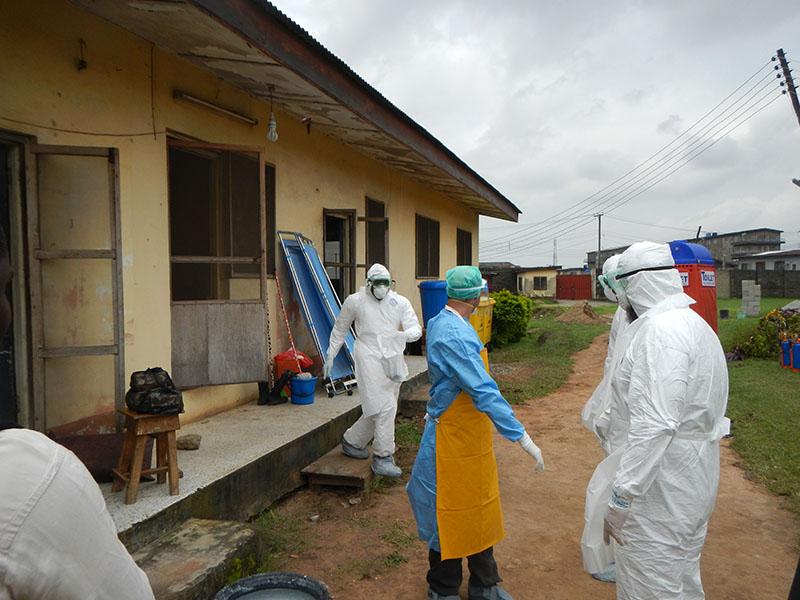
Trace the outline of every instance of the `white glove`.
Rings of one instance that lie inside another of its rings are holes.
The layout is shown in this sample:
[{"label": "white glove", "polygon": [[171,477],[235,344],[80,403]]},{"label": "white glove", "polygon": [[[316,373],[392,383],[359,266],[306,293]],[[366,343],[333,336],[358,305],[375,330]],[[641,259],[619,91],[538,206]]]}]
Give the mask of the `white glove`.
[{"label": "white glove", "polygon": [[612,498],[607,508],[604,520],[604,531],[603,533],[605,545],[609,545],[611,537],[620,545],[625,545],[627,541],[622,532],[623,527],[628,517],[630,510],[630,502],[622,499],[612,491]]},{"label": "white glove", "polygon": [[536,460],[536,471],[543,471],[545,467],[542,453],[539,447],[534,443],[529,434],[526,431],[523,436],[519,441],[519,443],[523,450]]},{"label": "white glove", "polygon": [[322,372],[325,379],[330,379],[330,375],[334,364],[335,356],[328,356],[325,361]]}]

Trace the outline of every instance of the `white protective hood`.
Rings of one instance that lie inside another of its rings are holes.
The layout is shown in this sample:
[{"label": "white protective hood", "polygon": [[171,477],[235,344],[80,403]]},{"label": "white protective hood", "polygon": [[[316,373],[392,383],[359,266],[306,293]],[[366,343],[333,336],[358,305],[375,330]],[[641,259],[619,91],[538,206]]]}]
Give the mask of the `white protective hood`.
[{"label": "white protective hood", "polygon": [[391,276],[389,271],[386,267],[378,263],[374,263],[370,268],[367,273],[367,280],[387,280],[391,281]]},{"label": "white protective hood", "polygon": [[[620,292],[639,317],[660,302],[669,297],[684,292],[679,272],[674,268],[674,260],[668,245],[644,241],[635,243],[620,255],[618,269],[621,275],[638,271],[638,272],[618,279]],[[673,267],[661,270],[652,270],[664,267]],[[619,303],[624,304],[621,297]]]}]

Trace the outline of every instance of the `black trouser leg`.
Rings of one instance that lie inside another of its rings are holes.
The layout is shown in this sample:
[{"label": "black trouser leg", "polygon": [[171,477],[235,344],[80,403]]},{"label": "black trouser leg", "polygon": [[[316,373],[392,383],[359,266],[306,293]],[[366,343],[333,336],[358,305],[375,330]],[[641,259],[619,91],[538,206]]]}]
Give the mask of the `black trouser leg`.
[{"label": "black trouser leg", "polygon": [[477,587],[492,587],[501,581],[496,562],[493,556],[493,547],[490,547],[481,552],[468,557],[468,566],[470,573],[469,585]]},{"label": "black trouser leg", "polygon": [[[432,590],[443,596],[452,595],[458,595],[459,589],[462,582],[462,558],[442,560],[440,553],[434,550],[429,550],[429,563],[430,567],[427,576],[427,581]],[[469,584],[478,587],[492,587],[501,581],[493,554],[493,547],[489,548],[481,552],[467,557],[470,574]]]},{"label": "black trouser leg", "polygon": [[459,590],[462,580],[462,558],[442,560],[440,552],[430,549],[429,552],[429,570],[427,576],[427,582],[432,590],[443,596],[454,595],[458,595]]},{"label": "black trouser leg", "polygon": [[789,593],[788,600],[800,600],[800,561],[799,561],[791,588]]}]

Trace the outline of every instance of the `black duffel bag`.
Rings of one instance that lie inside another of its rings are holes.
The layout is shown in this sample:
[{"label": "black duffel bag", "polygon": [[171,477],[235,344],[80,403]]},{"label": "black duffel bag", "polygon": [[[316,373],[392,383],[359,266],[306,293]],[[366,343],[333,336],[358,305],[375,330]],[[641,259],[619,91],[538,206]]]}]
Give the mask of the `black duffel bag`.
[{"label": "black duffel bag", "polygon": [[130,389],[139,392],[152,390],[160,388],[163,389],[175,390],[174,384],[167,371],[159,367],[149,368],[144,371],[136,371],[131,374],[130,383]]},{"label": "black duffel bag", "polygon": [[158,367],[132,373],[130,387],[125,399],[127,407],[134,412],[149,414],[178,414],[184,412],[182,393],[176,389],[168,373],[163,369]]}]

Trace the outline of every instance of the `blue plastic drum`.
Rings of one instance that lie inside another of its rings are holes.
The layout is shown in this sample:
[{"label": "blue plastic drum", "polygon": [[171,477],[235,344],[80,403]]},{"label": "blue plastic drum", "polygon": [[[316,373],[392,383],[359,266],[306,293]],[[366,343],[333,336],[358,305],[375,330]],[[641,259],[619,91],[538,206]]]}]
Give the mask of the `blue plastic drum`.
[{"label": "blue plastic drum", "polygon": [[325,585],[304,575],[289,573],[263,573],[244,578],[225,587],[216,594],[213,600],[330,600],[330,595]]},{"label": "blue plastic drum", "polygon": [[423,317],[423,324],[427,329],[427,324],[430,319],[438,314],[444,308],[447,303],[447,299],[446,281],[435,280],[433,281],[422,281],[419,285]]}]

